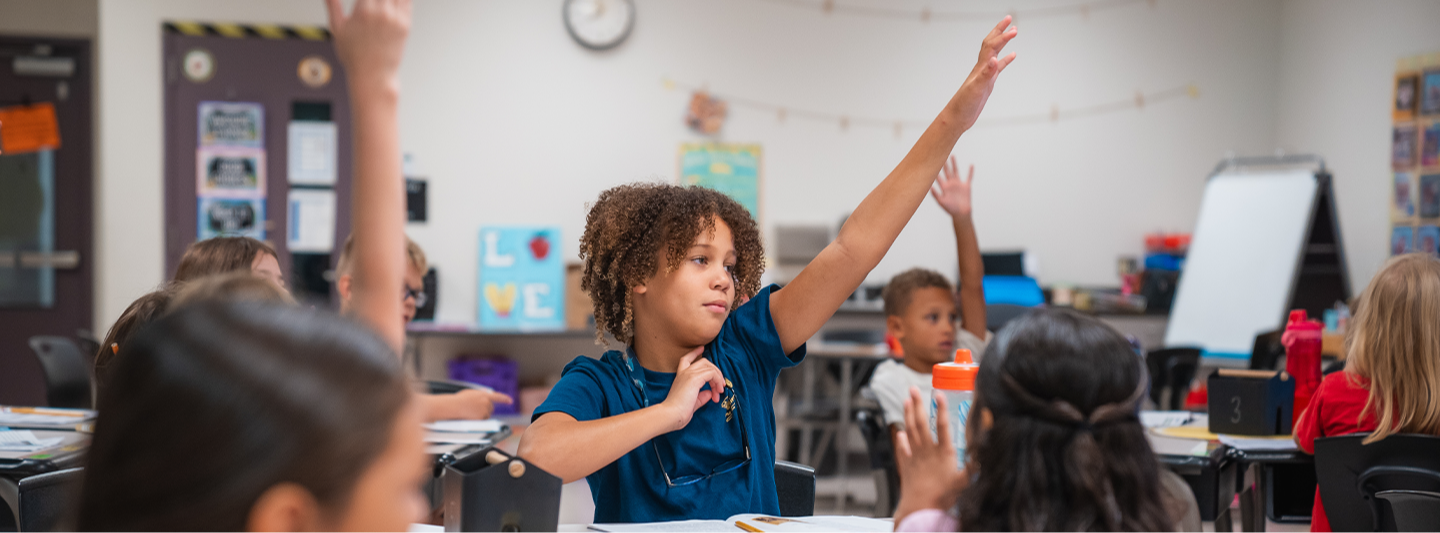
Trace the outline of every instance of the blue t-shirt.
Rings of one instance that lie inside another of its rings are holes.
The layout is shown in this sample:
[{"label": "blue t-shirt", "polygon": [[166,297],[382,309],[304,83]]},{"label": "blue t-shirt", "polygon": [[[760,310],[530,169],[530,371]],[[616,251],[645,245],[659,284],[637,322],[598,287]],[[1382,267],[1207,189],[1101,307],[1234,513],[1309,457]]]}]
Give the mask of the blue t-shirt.
[{"label": "blue t-shirt", "polygon": [[[729,315],[717,337],[705,346],[705,356],[715,363],[734,389],[739,413],[728,423],[726,407],[711,401],[698,409],[686,428],[656,437],[587,477],[596,506],[595,523],[626,523],[694,519],[724,519],[739,513],[779,514],[778,498],[774,480],[775,424],[772,400],[779,372],[803,359],[805,346],[785,355],[770,314],[769,297],[778,287],[771,285]],[[642,409],[641,401],[622,352],[609,350],[599,361],[582,355],[569,363],[544,403],[535,410],[532,420],[550,412],[562,412],[584,422]],[[743,435],[748,435],[751,460],[747,466],[688,485],[668,487],[656,454],[673,480],[683,476],[703,475],[744,456]],[[645,392],[651,406],[664,402],[676,374],[642,369]]]}]

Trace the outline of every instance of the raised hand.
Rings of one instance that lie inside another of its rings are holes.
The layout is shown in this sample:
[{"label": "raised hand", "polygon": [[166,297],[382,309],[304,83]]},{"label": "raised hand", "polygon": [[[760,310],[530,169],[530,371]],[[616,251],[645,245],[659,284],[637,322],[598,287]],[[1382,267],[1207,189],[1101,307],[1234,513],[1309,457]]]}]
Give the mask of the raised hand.
[{"label": "raised hand", "polygon": [[931,195],[942,208],[954,218],[969,217],[972,211],[971,194],[971,184],[973,180],[974,165],[969,166],[968,176],[962,178],[959,174],[955,157],[952,155],[947,161],[942,171],[931,188]]},{"label": "raised hand", "polygon": [[998,56],[1003,49],[1018,33],[1018,29],[1010,25],[1011,17],[1007,15],[983,40],[977,63],[952,102],[953,117],[962,131],[967,130],[974,124],[988,99],[998,75],[1015,59],[1016,54],[1012,53],[1002,58]]},{"label": "raised hand", "polygon": [[[712,401],[719,402],[725,387],[725,379],[719,369],[710,360],[702,358],[704,347],[694,350],[682,357],[678,365],[676,376],[664,404],[671,407],[677,416],[675,430],[683,428],[687,425],[696,411],[706,403]],[[707,384],[711,386],[709,390],[701,390]]]},{"label": "raised hand", "polygon": [[348,77],[353,78],[359,77],[366,81],[380,79],[392,81],[398,70],[411,20],[411,0],[357,0],[350,14],[346,16],[340,0],[326,0],[328,9],[330,30],[333,34],[335,47]]},{"label": "raised hand", "polygon": [[[958,469],[956,454],[950,436],[949,416],[936,416],[937,436],[933,437],[928,429],[928,419],[919,388],[911,387],[909,396],[904,405],[905,430],[898,431],[895,436],[896,459],[901,481],[901,500],[897,506],[894,519],[898,523],[903,520],[903,516],[922,509],[948,509],[955,505],[961,491],[968,485],[968,477],[964,471]],[[948,413],[944,396],[936,393],[937,413]]]}]

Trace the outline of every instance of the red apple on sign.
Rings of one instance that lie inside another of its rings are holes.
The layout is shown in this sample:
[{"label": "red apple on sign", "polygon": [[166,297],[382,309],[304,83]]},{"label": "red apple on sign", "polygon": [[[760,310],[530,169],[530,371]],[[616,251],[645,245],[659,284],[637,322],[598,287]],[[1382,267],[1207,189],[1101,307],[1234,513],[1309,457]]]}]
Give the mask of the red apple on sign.
[{"label": "red apple on sign", "polygon": [[539,261],[545,260],[550,250],[550,243],[545,233],[535,234],[529,244],[530,248],[535,258]]}]

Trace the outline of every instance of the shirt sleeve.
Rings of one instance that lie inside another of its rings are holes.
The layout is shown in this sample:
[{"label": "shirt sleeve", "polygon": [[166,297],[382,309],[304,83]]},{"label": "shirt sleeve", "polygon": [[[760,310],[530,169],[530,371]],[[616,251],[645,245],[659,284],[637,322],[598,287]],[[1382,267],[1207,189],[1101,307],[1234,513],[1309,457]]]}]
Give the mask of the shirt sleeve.
[{"label": "shirt sleeve", "polygon": [[970,350],[973,362],[979,364],[986,349],[993,335],[987,330],[983,339],[964,329],[960,329],[958,334],[956,347]]},{"label": "shirt sleeve", "polygon": [[728,321],[732,323],[726,329],[731,338],[728,340],[744,347],[756,361],[773,375],[778,375],[779,371],[797,365],[804,357],[807,348],[803,344],[793,352],[785,354],[770,311],[770,296],[780,287],[772,285],[761,290],[754,298],[737,308]]},{"label": "shirt sleeve", "polygon": [[543,403],[536,408],[532,417],[532,422],[548,412],[562,412],[571,416],[578,421],[598,420],[604,416],[605,398],[597,369],[599,362],[584,356],[579,356],[566,366],[559,381],[552,389]]},{"label": "shirt sleeve", "polygon": [[[902,382],[896,378],[895,373],[883,368],[877,370],[871,381],[870,388],[881,407],[887,424],[892,425],[897,425],[904,429],[903,401],[908,391]],[[888,362],[882,364],[892,364]]]},{"label": "shirt sleeve", "polygon": [[894,532],[931,532],[958,531],[958,520],[941,509],[925,509],[912,513],[907,516],[895,527]]},{"label": "shirt sleeve", "polygon": [[1293,429],[1294,439],[1299,448],[1307,454],[1314,455],[1314,441],[1318,438],[1323,437],[1322,428],[1323,423],[1321,416],[1324,409],[1325,398],[1330,380],[1325,379],[1312,398],[1307,408],[1297,419],[1296,425]]}]

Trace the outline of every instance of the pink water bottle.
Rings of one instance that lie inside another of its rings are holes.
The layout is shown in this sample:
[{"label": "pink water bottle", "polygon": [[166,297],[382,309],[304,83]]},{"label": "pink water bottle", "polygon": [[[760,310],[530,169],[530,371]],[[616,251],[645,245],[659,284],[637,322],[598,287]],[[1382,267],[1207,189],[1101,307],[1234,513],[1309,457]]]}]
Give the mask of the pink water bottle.
[{"label": "pink water bottle", "polygon": [[1322,323],[1315,320],[1307,320],[1306,310],[1291,310],[1287,325],[1281,339],[1286,351],[1286,371],[1296,380],[1292,422],[1297,421],[1307,407],[1321,380]]}]

